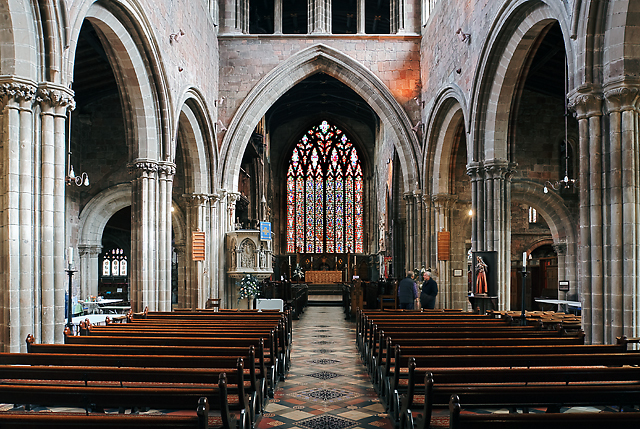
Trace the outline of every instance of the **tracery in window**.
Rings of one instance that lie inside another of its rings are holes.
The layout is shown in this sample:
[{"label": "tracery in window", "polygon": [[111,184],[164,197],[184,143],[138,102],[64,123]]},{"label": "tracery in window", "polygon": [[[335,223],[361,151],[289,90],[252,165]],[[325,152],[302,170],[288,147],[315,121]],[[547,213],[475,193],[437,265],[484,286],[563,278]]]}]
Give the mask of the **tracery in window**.
[{"label": "tracery in window", "polygon": [[364,180],[361,162],[358,152],[344,132],[337,127],[324,121],[305,133],[294,148],[288,165],[286,186],[287,190],[287,253],[362,253],[364,236],[363,229]]}]

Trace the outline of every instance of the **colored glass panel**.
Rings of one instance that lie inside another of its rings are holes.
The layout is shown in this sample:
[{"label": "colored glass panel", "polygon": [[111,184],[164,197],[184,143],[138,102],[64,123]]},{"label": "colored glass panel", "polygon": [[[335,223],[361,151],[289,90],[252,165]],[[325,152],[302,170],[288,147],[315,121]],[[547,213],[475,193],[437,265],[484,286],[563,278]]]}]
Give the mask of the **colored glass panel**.
[{"label": "colored glass panel", "polygon": [[287,252],[329,253],[363,252],[363,223],[364,184],[360,159],[356,149],[342,130],[324,121],[305,132],[292,152],[287,171],[286,222],[286,244]]},{"label": "colored glass panel", "polygon": [[323,175],[319,165],[316,173],[315,186],[316,184],[315,224],[315,253],[323,253],[324,229],[324,192],[323,188],[324,182]]}]

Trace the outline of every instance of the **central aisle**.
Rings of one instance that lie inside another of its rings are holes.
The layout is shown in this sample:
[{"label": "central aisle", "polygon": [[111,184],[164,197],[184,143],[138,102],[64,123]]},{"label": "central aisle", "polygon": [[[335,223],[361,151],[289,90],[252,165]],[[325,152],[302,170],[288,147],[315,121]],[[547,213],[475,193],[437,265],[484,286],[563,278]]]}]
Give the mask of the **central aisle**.
[{"label": "central aisle", "polygon": [[389,429],[393,427],[375,393],[355,346],[355,324],[345,320],[342,307],[318,307],[306,307],[299,321],[293,321],[293,343],[291,351],[291,368],[286,380],[278,385],[274,398],[270,400],[263,417],[255,427],[262,429],[275,427],[309,429],[365,429],[382,428]]}]

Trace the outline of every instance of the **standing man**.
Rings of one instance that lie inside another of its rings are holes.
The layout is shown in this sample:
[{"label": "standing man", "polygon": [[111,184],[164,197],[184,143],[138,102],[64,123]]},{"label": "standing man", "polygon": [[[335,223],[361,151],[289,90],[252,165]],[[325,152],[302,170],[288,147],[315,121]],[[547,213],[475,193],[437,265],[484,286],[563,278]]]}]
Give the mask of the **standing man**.
[{"label": "standing man", "polygon": [[398,287],[399,309],[405,309],[410,310],[414,309],[414,303],[418,297],[418,293],[416,284],[413,279],[414,275],[413,271],[407,271],[407,276],[399,283]]},{"label": "standing man", "polygon": [[432,279],[430,270],[423,273],[424,281],[422,285],[420,297],[420,301],[422,309],[435,309],[435,299],[438,293],[438,289],[436,281]]}]

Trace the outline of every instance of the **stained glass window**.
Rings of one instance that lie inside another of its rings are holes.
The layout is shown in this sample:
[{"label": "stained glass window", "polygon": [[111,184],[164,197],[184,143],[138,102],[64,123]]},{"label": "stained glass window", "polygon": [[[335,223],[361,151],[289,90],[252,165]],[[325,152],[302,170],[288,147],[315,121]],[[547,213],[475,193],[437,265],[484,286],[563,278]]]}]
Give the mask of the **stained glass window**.
[{"label": "stained glass window", "polygon": [[292,153],[287,170],[286,191],[287,222],[286,227],[287,252],[318,253],[362,253],[364,249],[363,217],[364,209],[364,182],[361,161],[357,150],[342,130],[324,121],[307,131],[301,138]]},{"label": "stained glass window", "polygon": [[128,266],[127,261],[127,257],[124,253],[124,249],[112,249],[106,252],[103,258],[102,267],[102,276],[125,277],[127,276],[127,272]]}]

